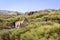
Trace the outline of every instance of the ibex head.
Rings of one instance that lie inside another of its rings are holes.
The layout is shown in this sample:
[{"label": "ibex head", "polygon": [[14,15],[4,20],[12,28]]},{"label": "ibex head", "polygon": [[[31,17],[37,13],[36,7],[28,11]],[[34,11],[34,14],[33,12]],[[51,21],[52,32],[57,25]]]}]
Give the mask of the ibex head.
[{"label": "ibex head", "polygon": [[23,20],[27,22],[28,22],[27,18],[25,16]]}]

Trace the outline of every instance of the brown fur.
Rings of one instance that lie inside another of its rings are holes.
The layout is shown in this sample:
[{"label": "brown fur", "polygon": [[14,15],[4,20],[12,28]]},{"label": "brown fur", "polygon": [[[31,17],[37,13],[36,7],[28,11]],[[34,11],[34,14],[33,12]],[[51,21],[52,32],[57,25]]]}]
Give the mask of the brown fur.
[{"label": "brown fur", "polygon": [[25,18],[21,21],[16,21],[15,24],[15,28],[19,28],[23,26],[28,20]]}]

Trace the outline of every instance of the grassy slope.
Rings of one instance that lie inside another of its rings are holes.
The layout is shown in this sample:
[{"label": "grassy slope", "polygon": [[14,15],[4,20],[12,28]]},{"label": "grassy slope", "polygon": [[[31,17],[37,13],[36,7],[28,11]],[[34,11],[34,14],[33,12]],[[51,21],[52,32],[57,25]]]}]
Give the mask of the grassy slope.
[{"label": "grassy slope", "polygon": [[[0,28],[5,30],[1,30],[0,35],[1,35],[1,37],[0,40],[2,40],[2,38],[5,39],[5,37],[6,37],[6,40],[14,40],[14,39],[17,39],[17,40],[60,40],[60,10],[41,10],[41,11],[32,11],[32,12],[27,12],[25,14],[19,15],[17,16],[17,15],[8,15],[8,16],[4,16],[2,15],[0,16],[0,21],[1,23],[0,23]],[[13,22],[14,22],[19,19],[19,20],[22,20],[23,17],[25,16],[28,19],[29,22],[25,24],[25,25],[21,28],[20,29],[15,29],[15,28],[13,28],[14,25],[13,25]],[[8,28],[11,28],[11,29],[8,29]],[[7,38],[8,36],[9,38]],[[7,29],[8,29],[8,30]],[[7,36],[6,36],[7,35]],[[4,36],[5,36],[5,37]]]}]

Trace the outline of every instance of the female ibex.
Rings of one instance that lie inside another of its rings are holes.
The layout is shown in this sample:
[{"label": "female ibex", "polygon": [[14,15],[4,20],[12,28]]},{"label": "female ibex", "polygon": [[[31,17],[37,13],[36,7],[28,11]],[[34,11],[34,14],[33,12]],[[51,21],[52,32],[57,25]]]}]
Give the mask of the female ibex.
[{"label": "female ibex", "polygon": [[26,22],[28,22],[27,18],[25,16],[24,19],[21,21],[16,21],[15,24],[15,28],[19,28],[23,26]]}]

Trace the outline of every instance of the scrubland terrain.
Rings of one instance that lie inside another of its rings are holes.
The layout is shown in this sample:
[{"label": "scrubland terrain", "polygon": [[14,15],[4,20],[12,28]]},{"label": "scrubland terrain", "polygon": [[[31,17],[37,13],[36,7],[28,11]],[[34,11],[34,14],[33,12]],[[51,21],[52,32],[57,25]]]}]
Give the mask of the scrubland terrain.
[{"label": "scrubland terrain", "polygon": [[[10,14],[6,14],[5,10],[4,12],[3,10],[3,15],[1,11],[0,13],[0,40],[60,40],[60,8],[59,10],[53,9],[49,9],[47,10],[42,10],[34,11],[26,12],[22,14],[21,12],[21,14],[18,12],[9,12],[9,11],[6,13],[12,13]],[[29,20],[28,21],[24,26],[23,24],[23,27],[18,29],[14,28],[14,22],[19,19],[20,20],[22,20],[23,17],[25,17]],[[5,14],[4,15],[4,13],[5,13]],[[16,14],[13,14],[14,13]]]}]

